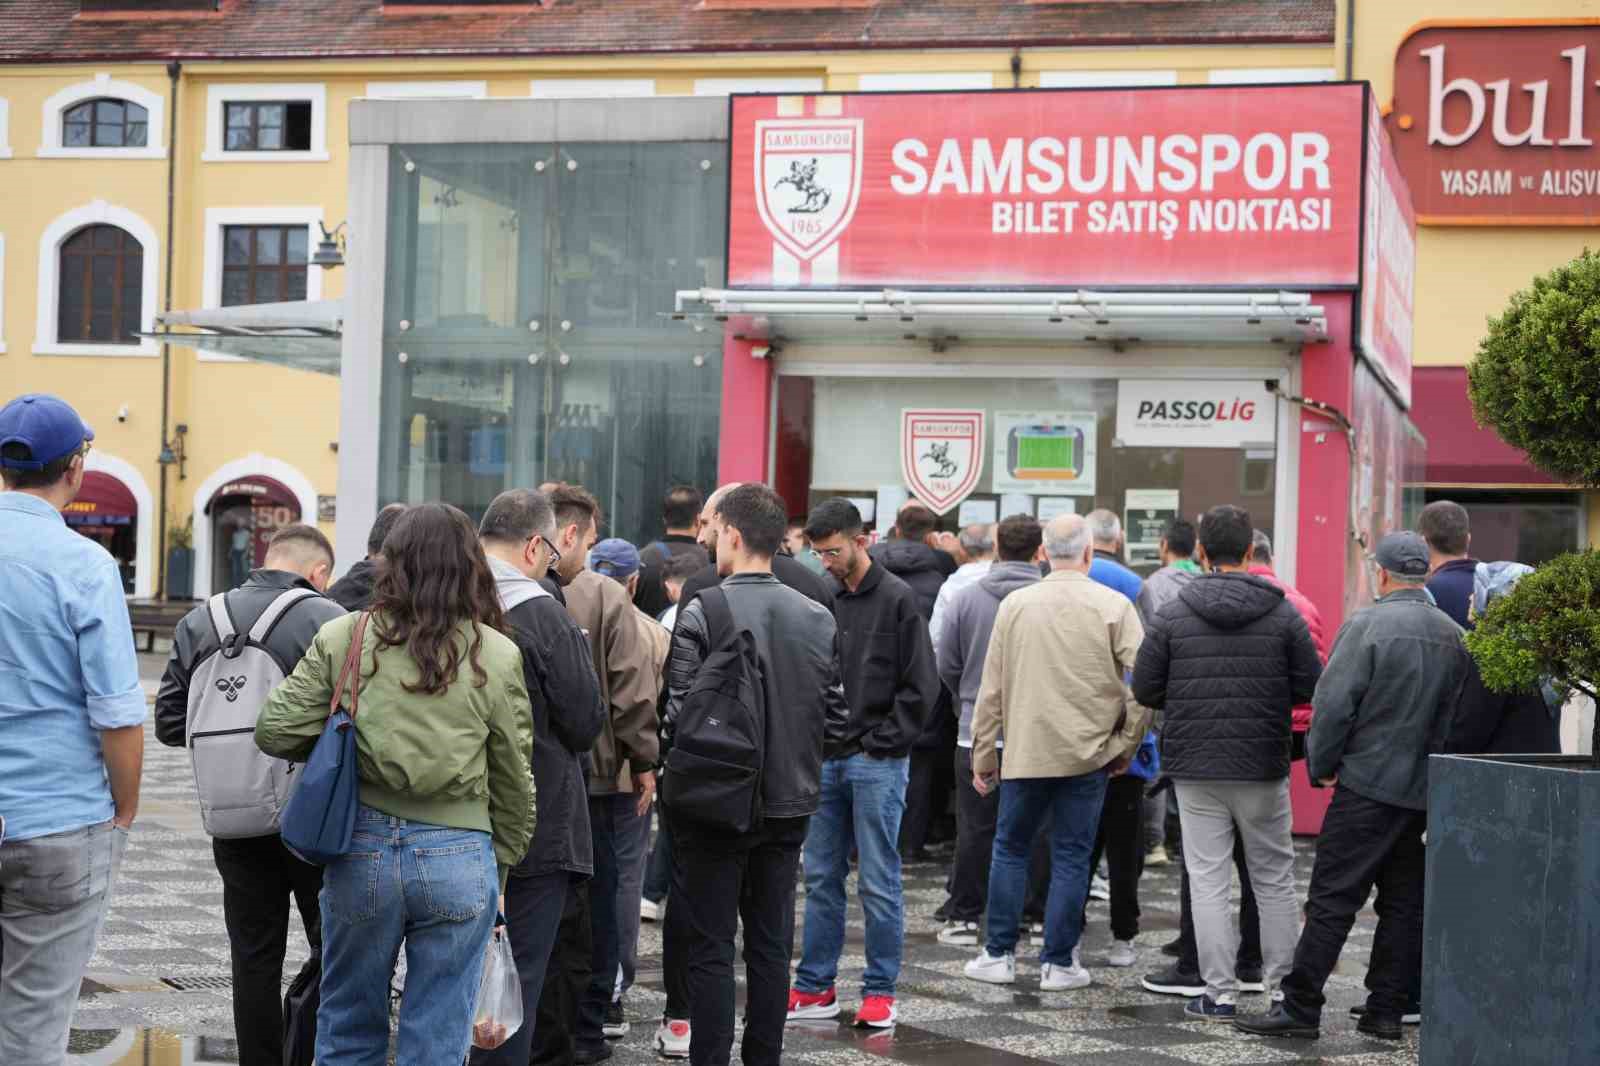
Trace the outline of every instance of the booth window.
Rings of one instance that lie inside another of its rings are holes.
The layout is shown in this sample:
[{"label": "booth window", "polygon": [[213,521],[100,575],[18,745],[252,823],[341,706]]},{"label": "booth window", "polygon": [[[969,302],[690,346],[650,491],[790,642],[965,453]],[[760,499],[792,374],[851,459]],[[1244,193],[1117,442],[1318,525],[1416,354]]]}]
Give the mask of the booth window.
[{"label": "booth window", "polygon": [[75,105],[63,113],[62,145],[66,147],[120,148],[127,147],[146,147],[148,137],[148,112],[144,107],[129,101],[111,98],[97,98]]},{"label": "booth window", "polygon": [[133,236],[115,225],[92,225],[79,230],[61,244],[57,339],[61,342],[86,342],[138,345],[142,302],[143,248]]},{"label": "booth window", "polygon": [[224,249],[221,300],[223,306],[304,300],[307,294],[308,254],[308,228],[297,225],[229,225],[222,228]]},{"label": "booth window", "polygon": [[312,146],[312,101],[251,101],[246,102],[230,102],[225,104],[225,151],[308,151]]}]

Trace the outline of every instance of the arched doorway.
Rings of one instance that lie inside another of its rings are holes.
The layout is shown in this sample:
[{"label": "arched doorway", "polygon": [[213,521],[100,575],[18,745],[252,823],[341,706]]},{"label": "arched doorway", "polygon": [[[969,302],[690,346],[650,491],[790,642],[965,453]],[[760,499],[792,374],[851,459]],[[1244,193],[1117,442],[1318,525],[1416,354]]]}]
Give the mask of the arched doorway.
[{"label": "arched doorway", "polygon": [[138,538],[139,508],[133,491],[120,480],[105,472],[90,470],[85,473],[82,487],[74,500],[62,513],[67,525],[79,533],[101,544],[117,561],[125,592],[131,595],[135,592],[139,542]]},{"label": "arched doorway", "polygon": [[231,589],[242,583],[250,571],[263,563],[269,541],[278,529],[301,521],[301,508],[297,495],[281,482],[265,475],[249,475],[228,482],[217,489],[204,510],[211,534],[211,590],[216,591]]}]

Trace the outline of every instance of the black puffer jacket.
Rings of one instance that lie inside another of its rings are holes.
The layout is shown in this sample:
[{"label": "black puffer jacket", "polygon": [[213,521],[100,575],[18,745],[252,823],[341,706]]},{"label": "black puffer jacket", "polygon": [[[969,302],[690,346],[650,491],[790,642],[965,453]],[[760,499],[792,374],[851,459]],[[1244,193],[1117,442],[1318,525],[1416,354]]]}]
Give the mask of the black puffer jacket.
[{"label": "black puffer jacket", "polygon": [[1160,753],[1164,773],[1176,779],[1241,780],[1279,780],[1289,775],[1293,706],[1310,701],[1322,668],[1306,623],[1280,589],[1259,577],[1232,572],[1205,574],[1190,582],[1150,620],[1131,681],[1135,698],[1145,706],[1165,711]]}]

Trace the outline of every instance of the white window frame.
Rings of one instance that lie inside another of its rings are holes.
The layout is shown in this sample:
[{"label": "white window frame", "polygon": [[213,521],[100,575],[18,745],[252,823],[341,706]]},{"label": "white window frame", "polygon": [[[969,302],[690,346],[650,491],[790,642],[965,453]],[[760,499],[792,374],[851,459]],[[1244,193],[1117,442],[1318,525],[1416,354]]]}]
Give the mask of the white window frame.
[{"label": "white window frame", "polygon": [[[217,309],[222,307],[221,296],[224,255],[223,237],[225,227],[232,225],[305,225],[308,230],[308,253],[315,248],[320,236],[319,228],[325,217],[322,206],[264,206],[257,207],[207,208],[205,214],[202,309]],[[323,267],[307,265],[306,301],[313,301],[322,299]],[[251,360],[222,352],[201,348],[198,357],[199,361],[225,363],[247,363]]]},{"label": "white window frame", "polygon": [[67,238],[85,226],[100,224],[113,225],[125,231],[142,246],[142,277],[140,327],[142,333],[153,331],[158,297],[157,289],[160,246],[156,232],[144,219],[128,209],[98,199],[88,204],[60,215],[47,226],[40,239],[38,255],[37,315],[33,352],[37,355],[132,357],[153,357],[159,354],[159,346],[153,338],[145,336],[135,345],[59,341],[57,333],[60,271],[60,248]]},{"label": "white window frame", "polygon": [[1279,67],[1263,67],[1259,68],[1222,68],[1209,70],[1207,81],[1211,84],[1242,84],[1305,83],[1330,82],[1336,80],[1337,71],[1331,67],[1284,68]]},{"label": "white window frame", "polygon": [[693,88],[693,96],[724,96],[736,93],[773,93],[796,94],[819,93],[825,91],[824,79],[818,76],[752,76],[748,77],[709,77],[696,79]]},{"label": "white window frame", "polygon": [[859,74],[859,91],[985,90],[994,89],[994,73],[989,71],[956,71],[952,72],[892,72]]},{"label": "white window frame", "polygon": [[0,96],[0,159],[11,158],[13,153],[10,147],[9,136],[9,102],[4,98]]},{"label": "white window frame", "polygon": [[369,98],[390,99],[482,99],[488,96],[486,80],[451,81],[447,80],[425,81],[374,81],[366,83],[365,96]]},{"label": "white window frame", "polygon": [[[220,83],[207,86],[206,147],[201,157],[204,162],[325,162],[329,160],[326,138],[327,115],[326,86],[322,83]],[[226,104],[279,100],[293,102],[308,101],[312,107],[310,148],[306,150],[262,151],[225,151],[224,109]]]},{"label": "white window frame", "polygon": [[[108,73],[97,73],[93,79],[63,88],[46,99],[42,106],[41,142],[36,155],[41,158],[165,159],[167,154],[165,136],[165,99],[160,94],[133,83],[112,79]],[[143,107],[147,113],[147,142],[145,147],[68,147],[62,144],[62,128],[65,111],[80,103],[102,97],[125,100]]]},{"label": "white window frame", "polygon": [[595,98],[630,98],[655,96],[657,91],[655,78],[578,78],[535,78],[530,81],[530,97],[552,99]]},{"label": "white window frame", "polygon": [[1103,88],[1126,87],[1170,87],[1178,84],[1178,73],[1175,69],[1155,70],[1094,70],[1075,69],[1071,70],[1040,70],[1039,75],[1040,88]]}]

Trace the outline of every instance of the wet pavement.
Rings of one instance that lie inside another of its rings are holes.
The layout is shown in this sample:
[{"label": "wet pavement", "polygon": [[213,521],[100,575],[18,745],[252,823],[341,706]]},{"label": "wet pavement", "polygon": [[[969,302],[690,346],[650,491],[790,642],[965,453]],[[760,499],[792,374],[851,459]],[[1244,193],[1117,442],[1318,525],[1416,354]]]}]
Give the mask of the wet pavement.
[{"label": "wet pavement", "polygon": [[[1321,1041],[1270,1042],[1183,1017],[1183,1000],[1146,993],[1138,985],[1140,976],[1169,962],[1157,949],[1176,934],[1177,867],[1148,868],[1139,890],[1143,913],[1138,966],[1115,970],[1104,963],[1110,944],[1106,904],[1093,902],[1082,955],[1096,982],[1088,990],[1039,994],[1036,959],[1020,960],[1017,986],[1003,989],[962,978],[962,967],[976,950],[938,944],[933,912],[943,901],[944,865],[923,864],[906,869],[907,933],[896,1030],[884,1032],[850,1028],[864,965],[860,906],[854,899],[838,987],[845,1013],[841,1021],[790,1027],[785,1062],[837,1066],[885,1066],[890,1062],[935,1066],[1110,1066],[1319,1063],[1329,1066],[1415,1066],[1418,1033],[1408,1028],[1404,1045],[1381,1042],[1358,1035],[1347,1008],[1364,1000],[1363,978],[1375,919],[1370,909],[1362,914],[1329,987]],[[238,1062],[232,1038],[228,950],[222,915],[221,886],[199,820],[186,753],[159,746],[151,735],[147,752],[144,797],[110,914],[75,1017],[70,1062],[84,1066],[196,1066]],[[665,999],[660,980],[660,929],[649,923],[642,926],[638,983],[625,1000],[632,1031],[615,1045],[617,1064],[657,1062],[649,1043]],[[308,954],[297,916],[292,916],[287,981]],[[1298,874],[1302,896],[1309,880],[1312,844],[1300,841]],[[1265,1009],[1264,996],[1246,994],[1239,1005],[1245,1012]]]}]

